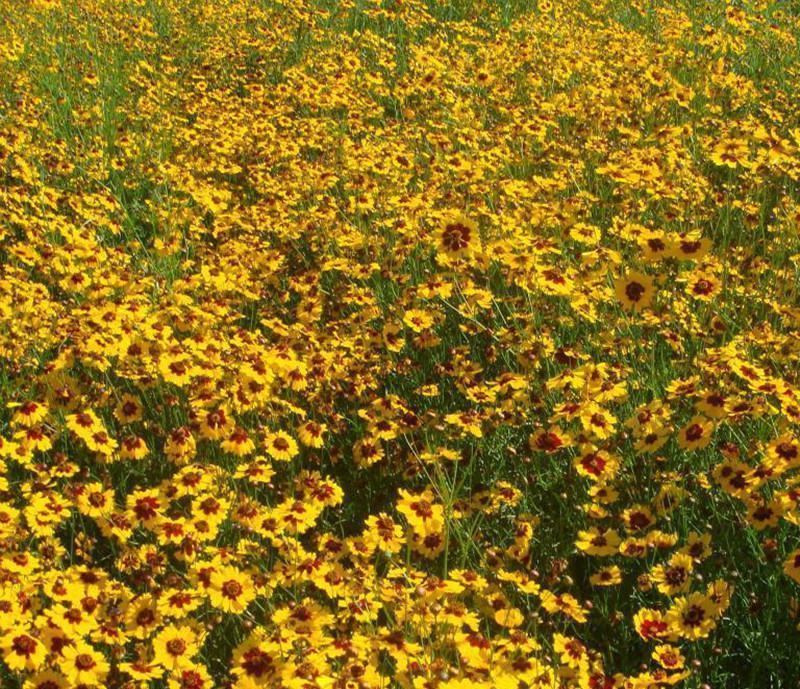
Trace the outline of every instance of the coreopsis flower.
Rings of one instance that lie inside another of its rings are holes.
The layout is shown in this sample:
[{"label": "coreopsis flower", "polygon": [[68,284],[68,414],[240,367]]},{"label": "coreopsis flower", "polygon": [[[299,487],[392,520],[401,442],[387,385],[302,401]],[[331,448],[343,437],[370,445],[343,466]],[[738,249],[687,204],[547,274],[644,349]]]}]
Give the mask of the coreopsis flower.
[{"label": "coreopsis flower", "polygon": [[158,600],[158,610],[160,614],[166,618],[173,618],[180,619],[198,608],[202,603],[202,599],[196,591],[188,589],[169,589],[162,594]]},{"label": "coreopsis flower", "polygon": [[620,516],[625,528],[630,532],[640,532],[655,524],[655,519],[652,512],[649,507],[642,505],[634,505],[629,508],[625,509]]},{"label": "coreopsis flower", "polygon": [[609,411],[596,404],[591,403],[583,407],[579,416],[583,429],[589,434],[600,440],[611,437],[614,433],[617,420]]},{"label": "coreopsis flower", "polygon": [[698,592],[676,599],[664,618],[671,632],[683,638],[692,640],[708,636],[716,625],[716,609],[713,603],[706,595]]},{"label": "coreopsis flower", "polygon": [[403,321],[407,328],[416,333],[420,333],[430,328],[434,323],[434,319],[431,313],[427,311],[418,309],[410,309],[404,314]]},{"label": "coreopsis flower", "polygon": [[200,434],[202,438],[213,440],[221,440],[227,437],[234,431],[235,427],[234,421],[228,410],[222,406],[208,411],[205,411],[200,414]]},{"label": "coreopsis flower", "polygon": [[785,560],[783,567],[783,572],[788,576],[800,584],[800,548],[791,552]]},{"label": "coreopsis flower", "polygon": [[92,437],[96,433],[104,431],[103,424],[91,409],[82,412],[71,414],[66,417],[66,422],[67,428],[75,434],[79,438],[85,441]]},{"label": "coreopsis flower", "polygon": [[248,482],[256,485],[261,483],[268,484],[274,476],[275,472],[269,460],[264,457],[256,457],[247,463],[238,465],[235,475],[236,478],[244,479]]},{"label": "coreopsis flower", "polygon": [[429,559],[434,559],[440,555],[444,550],[446,543],[443,524],[435,522],[430,522],[426,526],[424,531],[419,531],[413,530],[409,538],[410,544],[414,551]]},{"label": "coreopsis flower", "polygon": [[188,668],[183,668],[169,675],[167,679],[167,686],[171,689],[211,689],[214,685],[214,681],[205,666],[201,664],[196,664]]},{"label": "coreopsis flower", "polygon": [[706,559],[712,553],[711,543],[712,537],[710,533],[701,534],[696,532],[691,532],[687,539],[686,545],[681,548],[680,552],[687,554],[694,560],[701,561]]},{"label": "coreopsis flower", "polygon": [[[83,1],[79,12],[52,0],[3,4],[0,57],[6,87],[0,94],[0,388],[7,398],[0,421],[0,683],[30,689],[157,686],[172,689],[305,689],[325,687],[642,689],[737,680],[737,650],[769,636],[769,654],[750,653],[752,677],[778,687],[793,679],[792,637],[766,628],[781,616],[792,625],[800,563],[791,528],[800,524],[797,265],[800,221],[800,136],[795,109],[798,72],[753,58],[753,50],[791,56],[797,32],[791,10],[730,2],[708,23],[695,3],[645,2],[654,21],[638,21],[635,7],[620,21],[583,3],[516,3],[512,17],[492,4],[429,12],[417,2],[346,3],[315,22],[315,3],[209,3],[199,11],[163,0],[156,17],[142,16],[140,3]],[[786,579],[764,596],[751,586],[782,569]],[[715,634],[714,661],[695,666]],[[69,49],[56,61],[46,49],[54,40]]]},{"label": "coreopsis flower", "polygon": [[431,530],[436,533],[444,522],[444,507],[434,501],[433,492],[427,491],[417,495],[402,489],[398,492],[400,498],[397,504],[397,509],[405,518],[412,530],[419,534],[424,534]]},{"label": "coreopsis flower", "polygon": [[156,680],[160,678],[164,675],[165,669],[160,664],[149,662],[140,658],[131,662],[124,662],[119,664],[119,669],[134,680],[146,682],[152,680]]},{"label": "coreopsis flower", "polygon": [[617,298],[625,309],[639,313],[650,306],[654,295],[654,282],[652,277],[638,271],[632,271],[625,275],[616,279],[614,283],[614,287]]},{"label": "coreopsis flower", "polygon": [[728,493],[734,496],[742,497],[748,493],[754,485],[755,482],[752,469],[748,464],[734,459],[729,459],[714,466],[712,475],[717,483]]},{"label": "coreopsis flower", "polygon": [[459,412],[446,415],[445,421],[464,433],[476,438],[483,437],[482,421],[479,415],[472,413]]},{"label": "coreopsis flower", "polygon": [[388,351],[396,353],[401,351],[405,345],[406,342],[403,336],[403,329],[398,323],[387,323],[383,326],[382,333],[382,337]]},{"label": "coreopsis flower", "polygon": [[126,499],[127,515],[133,521],[141,524],[147,528],[153,528],[162,517],[162,512],[165,506],[165,500],[160,494],[158,490],[141,490],[130,493]]},{"label": "coreopsis flower", "polygon": [[47,404],[42,401],[31,400],[13,407],[14,413],[11,422],[14,426],[21,426],[32,427],[40,424],[48,416],[49,410]]},{"label": "coreopsis flower", "polygon": [[214,570],[209,579],[210,584],[207,593],[212,606],[226,613],[241,614],[256,597],[256,592],[250,575],[232,566],[225,566]]},{"label": "coreopsis flower", "polygon": [[138,436],[127,436],[121,440],[119,448],[119,454],[121,459],[126,460],[138,460],[146,457],[149,453],[148,447],[144,439]]},{"label": "coreopsis flower", "polygon": [[541,604],[544,609],[550,613],[561,613],[569,617],[579,623],[584,623],[588,618],[587,611],[583,608],[575,597],[568,593],[558,594],[543,589],[540,594]]},{"label": "coreopsis flower", "polygon": [[749,165],[749,148],[746,142],[739,138],[726,138],[717,142],[712,149],[709,157],[711,161],[718,165],[733,168]]},{"label": "coreopsis flower", "polygon": [[97,483],[83,485],[76,497],[76,504],[80,512],[87,516],[95,518],[107,516],[115,509],[115,500],[114,491],[110,489],[104,491],[101,484]]},{"label": "coreopsis flower", "polygon": [[485,670],[490,666],[490,662],[492,649],[491,642],[478,632],[469,631],[455,634],[456,647],[463,662],[469,667],[480,670]]},{"label": "coreopsis flower", "polygon": [[306,597],[293,606],[284,606],[276,610],[272,615],[272,622],[287,630],[293,635],[313,639],[313,635],[331,625],[335,618],[324,605]]},{"label": "coreopsis flower", "polygon": [[118,446],[117,441],[113,438],[104,430],[99,430],[84,439],[85,443],[90,450],[97,453],[107,459],[113,455]]},{"label": "coreopsis flower", "polygon": [[477,224],[463,214],[454,213],[445,218],[440,227],[439,232],[438,249],[448,257],[457,258],[469,257],[480,250],[481,242]]},{"label": "coreopsis flower", "polygon": [[576,543],[576,547],[589,555],[598,556],[609,556],[617,553],[619,545],[621,541],[619,534],[610,528],[602,531],[592,526],[589,530],[578,532],[578,539]]},{"label": "coreopsis flower", "polygon": [[691,583],[691,575],[693,568],[693,561],[690,556],[683,554],[676,554],[672,556],[667,564],[654,567],[651,573],[651,578],[660,592],[666,595],[672,596],[687,591]]},{"label": "coreopsis flower", "polygon": [[272,517],[275,521],[278,528],[290,534],[303,534],[313,527],[322,511],[320,506],[304,501],[291,499],[287,499],[274,510]]},{"label": "coreopsis flower", "polygon": [[123,543],[127,542],[133,532],[135,524],[124,512],[115,510],[97,520],[99,526],[102,532],[107,538],[111,538]]},{"label": "coreopsis flower", "polygon": [[158,370],[164,381],[171,384],[181,387],[187,386],[193,377],[195,370],[190,359],[186,355],[179,353],[172,353],[170,352],[160,357],[158,364]]},{"label": "coreopsis flower", "polygon": [[24,689],[68,689],[69,685],[67,679],[61,673],[50,670],[45,670],[36,673],[28,678],[24,685]]},{"label": "coreopsis flower", "polygon": [[165,454],[174,462],[181,464],[188,462],[194,456],[196,449],[196,442],[194,437],[189,428],[182,426],[170,431],[164,449]]},{"label": "coreopsis flower", "polygon": [[385,456],[379,439],[370,437],[366,437],[356,442],[353,448],[353,456],[356,463],[361,466],[367,467],[378,462]]},{"label": "coreopsis flower", "polygon": [[565,636],[556,632],[553,636],[553,650],[559,654],[562,663],[571,668],[576,669],[583,667],[588,666],[589,662],[588,650],[586,646],[576,638]]},{"label": "coreopsis flower", "polygon": [[151,595],[145,595],[132,600],[125,613],[126,630],[135,638],[142,639],[148,638],[161,624],[162,617],[158,609],[158,603]]},{"label": "coreopsis flower", "polygon": [[43,427],[38,426],[21,429],[14,434],[14,438],[17,443],[18,457],[22,454],[32,457],[36,453],[46,452],[52,448],[52,441],[50,436]]},{"label": "coreopsis flower", "polygon": [[679,670],[683,668],[685,663],[685,658],[677,647],[669,644],[660,644],[654,648],[653,652],[651,657],[665,669],[670,670]]},{"label": "coreopsis flower", "polygon": [[720,281],[712,274],[701,272],[691,276],[686,285],[687,293],[693,298],[702,301],[708,302],[712,301],[722,288]]},{"label": "coreopsis flower", "polygon": [[708,253],[711,248],[712,243],[709,239],[701,237],[695,234],[682,235],[674,242],[673,255],[678,258],[684,260],[698,260],[704,257]]},{"label": "coreopsis flower", "polygon": [[532,451],[539,451],[547,453],[554,453],[560,450],[571,446],[572,440],[569,434],[556,426],[553,426],[548,429],[541,429],[530,435],[528,442]]},{"label": "coreopsis flower", "polygon": [[305,446],[318,449],[324,446],[324,437],[327,431],[327,425],[311,421],[307,421],[298,428],[297,434],[300,441]]},{"label": "coreopsis flower", "polygon": [[673,633],[670,628],[670,624],[660,611],[647,608],[638,611],[634,617],[633,621],[635,629],[641,638],[645,640],[660,639],[668,639]]},{"label": "coreopsis flower", "polygon": [[13,627],[3,636],[0,648],[5,663],[13,672],[34,671],[42,667],[48,654],[48,650],[40,640],[32,635],[30,631],[20,627]]},{"label": "coreopsis flower", "polygon": [[710,443],[714,429],[714,425],[712,421],[700,415],[694,417],[679,431],[678,438],[679,446],[683,449],[690,450],[701,449],[705,447]]},{"label": "coreopsis flower", "polygon": [[366,519],[364,537],[366,542],[370,543],[373,547],[384,552],[391,553],[396,553],[401,550],[403,543],[403,530],[402,526],[394,521],[391,516],[384,513],[380,513],[377,515],[372,515]]},{"label": "coreopsis flower", "polygon": [[164,667],[173,674],[177,671],[189,669],[193,666],[192,658],[197,655],[200,649],[200,639],[194,630],[186,625],[179,626],[169,625],[155,635],[152,642],[153,650],[153,661]]},{"label": "coreopsis flower", "polygon": [[748,500],[747,520],[756,530],[761,531],[769,527],[776,527],[783,514],[783,507],[780,500],[774,499],[770,501],[762,500]]},{"label": "coreopsis flower", "polygon": [[118,402],[114,412],[115,418],[121,423],[125,424],[132,423],[141,419],[143,412],[142,406],[137,398],[127,393],[122,396]]},{"label": "coreopsis flower", "polygon": [[614,477],[619,467],[619,461],[617,457],[602,449],[596,448],[590,445],[585,445],[580,448],[580,452],[573,461],[573,465],[579,474],[595,481],[602,482],[607,481]]},{"label": "coreopsis flower", "polygon": [[104,681],[110,669],[110,665],[104,656],[90,645],[79,641],[74,644],[66,646],[62,652],[63,661],[59,666],[68,680],[74,686],[84,685],[89,687],[98,686],[103,686]]},{"label": "coreopsis flower", "polygon": [[298,454],[299,450],[296,441],[289,434],[282,431],[278,431],[268,435],[265,439],[264,443],[267,454],[274,460],[284,462],[290,461]]},{"label": "coreopsis flower", "polygon": [[722,419],[727,415],[726,404],[728,401],[725,395],[717,391],[712,390],[706,393],[695,403],[695,407],[699,413],[711,419]]},{"label": "coreopsis flower", "polygon": [[766,450],[766,462],[770,468],[781,473],[785,472],[800,466],[800,442],[793,436],[789,434],[783,434],[769,443]]},{"label": "coreopsis flower", "polygon": [[232,673],[237,679],[237,685],[242,687],[257,686],[262,683],[272,681],[280,675],[283,665],[280,646],[256,635],[251,635],[234,649],[232,661]]},{"label": "coreopsis flower", "polygon": [[622,582],[622,574],[620,568],[616,565],[610,565],[599,570],[590,577],[590,583],[595,586],[601,586],[601,587],[617,585]]},{"label": "coreopsis flower", "polygon": [[245,429],[241,427],[236,427],[231,434],[231,435],[221,442],[220,445],[223,450],[232,454],[238,457],[243,457],[252,453],[255,449],[255,444]]},{"label": "coreopsis flower", "polygon": [[729,607],[733,590],[729,583],[721,579],[715,579],[706,587],[706,594],[714,605],[718,616],[724,613]]}]

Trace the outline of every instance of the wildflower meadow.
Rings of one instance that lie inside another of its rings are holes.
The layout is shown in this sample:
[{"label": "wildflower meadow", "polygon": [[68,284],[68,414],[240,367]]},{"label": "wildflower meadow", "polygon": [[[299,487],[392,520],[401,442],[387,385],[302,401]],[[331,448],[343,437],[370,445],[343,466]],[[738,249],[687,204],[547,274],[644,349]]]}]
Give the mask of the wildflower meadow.
[{"label": "wildflower meadow", "polygon": [[800,685],[800,3],[789,0],[0,0],[0,689],[781,689]]}]

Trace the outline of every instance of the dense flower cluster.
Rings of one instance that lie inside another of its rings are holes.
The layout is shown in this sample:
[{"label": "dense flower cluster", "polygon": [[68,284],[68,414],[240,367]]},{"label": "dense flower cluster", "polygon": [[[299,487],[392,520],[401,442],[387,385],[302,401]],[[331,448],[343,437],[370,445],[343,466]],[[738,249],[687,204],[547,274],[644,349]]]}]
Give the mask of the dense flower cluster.
[{"label": "dense flower cluster", "polygon": [[800,577],[800,87],[800,23],[787,2],[428,2],[421,0],[33,0],[0,6],[0,673],[2,688],[468,689],[645,689],[679,684],[753,687],[800,676],[796,631]]}]

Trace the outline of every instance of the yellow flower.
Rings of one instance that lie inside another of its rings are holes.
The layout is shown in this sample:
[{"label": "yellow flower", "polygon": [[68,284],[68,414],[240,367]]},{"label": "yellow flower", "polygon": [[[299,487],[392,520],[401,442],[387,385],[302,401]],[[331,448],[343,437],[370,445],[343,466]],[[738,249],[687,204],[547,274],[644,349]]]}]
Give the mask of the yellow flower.
[{"label": "yellow flower", "polygon": [[63,662],[58,665],[72,685],[102,686],[110,668],[109,664],[103,655],[85,642],[79,641],[67,646],[62,650]]},{"label": "yellow flower", "polygon": [[669,623],[660,611],[646,608],[640,610],[635,614],[633,622],[634,627],[641,638],[645,640],[660,639],[666,638],[671,635]]},{"label": "yellow flower", "polygon": [[295,440],[289,434],[282,431],[278,431],[273,433],[268,434],[265,440],[265,450],[274,460],[285,462],[291,461],[298,453],[298,446]]},{"label": "yellow flower", "polygon": [[47,649],[44,644],[24,629],[14,628],[3,637],[1,647],[4,661],[13,672],[32,671],[38,670],[44,663],[48,653]]},{"label": "yellow flower", "polygon": [[444,507],[440,504],[435,503],[432,492],[427,490],[420,494],[414,494],[400,488],[399,494],[400,498],[397,504],[397,509],[406,519],[411,527],[417,534],[438,533],[444,521]]},{"label": "yellow flower", "polygon": [[590,577],[590,583],[595,586],[612,586],[621,583],[622,579],[622,574],[620,569],[616,564],[602,568]]},{"label": "yellow flower", "polygon": [[675,554],[670,559],[668,565],[659,565],[653,568],[651,575],[652,580],[656,583],[656,587],[660,592],[670,596],[674,596],[679,593],[685,592],[689,587],[691,583],[691,573],[693,569],[693,561],[690,556],[683,554]]},{"label": "yellow flower", "polygon": [[327,425],[323,423],[318,423],[314,421],[307,421],[298,428],[298,437],[303,445],[317,449],[323,447],[324,443],[324,436],[327,431]]},{"label": "yellow flower", "polygon": [[738,166],[749,166],[749,148],[745,140],[735,138],[729,138],[721,140],[714,145],[709,157],[711,161],[720,166],[726,166],[734,169]]},{"label": "yellow flower", "polygon": [[22,689],[69,689],[70,685],[62,674],[51,670],[47,670],[37,673],[28,678]]},{"label": "yellow flower", "polygon": [[638,271],[630,271],[626,275],[615,280],[614,284],[616,296],[625,309],[639,313],[650,306],[654,295],[654,285],[653,278],[645,274]]},{"label": "yellow flower", "polygon": [[[12,425],[16,426],[20,425],[30,427],[37,425],[47,417],[49,410],[47,404],[41,401],[29,401],[14,407],[16,408],[12,419]],[[8,406],[13,407],[10,403]]]},{"label": "yellow flower", "polygon": [[232,454],[238,457],[243,457],[252,453],[255,448],[255,444],[245,429],[237,426],[233,431],[229,437],[222,441],[220,445],[223,450]]},{"label": "yellow flower", "polygon": [[678,437],[678,444],[683,449],[690,450],[701,449],[705,447],[710,443],[713,433],[714,427],[714,423],[705,417],[699,415],[692,418],[680,431]]},{"label": "yellow flower", "polygon": [[468,666],[480,670],[484,670],[489,668],[492,654],[492,646],[490,641],[478,632],[469,631],[456,633],[455,638],[455,646],[464,663]]},{"label": "yellow flower", "polygon": [[215,686],[214,682],[205,666],[201,664],[195,664],[190,667],[181,669],[171,674],[167,680],[167,685],[169,689],[211,689]]},{"label": "yellow flower", "polygon": [[617,553],[618,547],[621,540],[619,534],[610,528],[602,532],[595,527],[591,527],[588,531],[579,531],[576,546],[578,549],[590,555],[601,556],[609,556]]},{"label": "yellow flower", "polygon": [[458,258],[469,257],[481,249],[481,243],[477,224],[461,213],[452,213],[445,218],[440,228],[438,249],[449,257]]},{"label": "yellow flower", "polygon": [[120,457],[123,459],[138,460],[146,457],[149,452],[146,442],[140,436],[128,436],[122,439],[120,446]]},{"label": "yellow flower", "polygon": [[444,533],[444,524],[437,522],[428,522],[425,527],[424,531],[413,530],[410,536],[410,543],[413,550],[418,553],[429,559],[434,559],[443,552],[446,543]]},{"label": "yellow flower", "polygon": [[279,645],[268,641],[255,634],[249,637],[235,648],[232,660],[232,674],[238,678],[236,687],[258,687],[274,681],[280,674],[283,664],[281,660],[281,650]]},{"label": "yellow flower", "polygon": [[207,593],[212,606],[227,613],[241,614],[256,597],[256,592],[250,575],[231,566],[217,568],[211,575],[210,584]]},{"label": "yellow flower", "polygon": [[153,661],[163,666],[173,673],[178,670],[187,669],[193,666],[192,659],[199,651],[201,643],[198,636],[192,628],[186,625],[169,625],[160,631],[153,639]]},{"label": "yellow flower", "polygon": [[107,516],[115,509],[115,498],[113,489],[103,490],[102,484],[96,483],[82,485],[80,491],[76,497],[76,503],[79,511],[84,515],[95,518]]},{"label": "yellow flower", "polygon": [[142,418],[143,409],[138,399],[132,395],[126,393],[122,395],[115,409],[114,414],[118,421],[125,424],[137,421]]},{"label": "yellow flower", "polygon": [[682,669],[685,663],[685,658],[677,647],[667,644],[662,644],[655,647],[651,657],[659,663],[664,668],[669,670]]},{"label": "yellow flower", "polygon": [[86,411],[68,415],[66,418],[66,425],[75,435],[85,441],[97,432],[103,431],[103,424],[91,409]]},{"label": "yellow flower", "polygon": [[691,640],[707,637],[716,625],[715,617],[716,611],[714,604],[708,597],[700,593],[692,593],[687,596],[676,599],[672,606],[667,613],[665,619],[671,631],[681,637]]},{"label": "yellow flower", "polygon": [[557,594],[543,588],[540,594],[542,607],[549,613],[561,613],[566,615],[579,623],[587,622],[588,616],[587,610],[581,606],[577,599],[569,593]]},{"label": "yellow flower", "polygon": [[563,635],[556,632],[553,636],[553,650],[560,655],[561,662],[567,666],[574,669],[587,667],[589,663],[588,648],[577,639]]},{"label": "yellow flower", "polygon": [[402,547],[403,541],[403,528],[393,520],[392,517],[384,513],[380,513],[377,515],[370,515],[366,520],[364,537],[366,542],[375,548],[388,553],[398,553]]},{"label": "yellow flower", "polygon": [[783,569],[784,573],[798,583],[800,583],[800,548],[791,552],[785,560],[784,562]]},{"label": "yellow flower", "polygon": [[420,333],[430,328],[434,322],[432,315],[427,311],[416,309],[411,309],[406,311],[403,320],[404,324],[415,333]]}]

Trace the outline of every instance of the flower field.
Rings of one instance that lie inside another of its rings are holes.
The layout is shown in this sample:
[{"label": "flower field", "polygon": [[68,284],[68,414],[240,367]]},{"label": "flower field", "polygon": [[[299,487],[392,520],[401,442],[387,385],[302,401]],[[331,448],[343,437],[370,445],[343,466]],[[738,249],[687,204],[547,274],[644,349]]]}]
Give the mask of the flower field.
[{"label": "flower field", "polygon": [[800,7],[794,2],[645,0],[4,0],[0,4],[0,688],[5,689],[659,689],[778,689],[800,686]]}]

